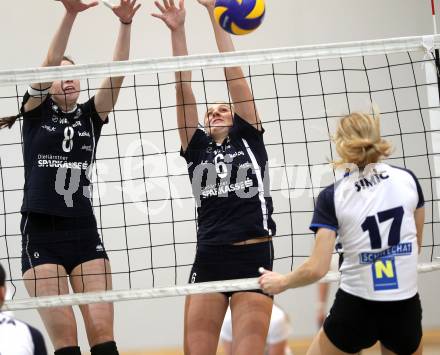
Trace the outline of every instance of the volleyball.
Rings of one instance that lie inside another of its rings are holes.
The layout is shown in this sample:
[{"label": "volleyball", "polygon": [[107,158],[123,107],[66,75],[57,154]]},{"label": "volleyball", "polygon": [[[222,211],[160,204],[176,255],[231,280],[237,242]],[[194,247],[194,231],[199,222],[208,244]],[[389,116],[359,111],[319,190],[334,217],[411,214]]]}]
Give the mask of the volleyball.
[{"label": "volleyball", "polygon": [[235,35],[245,35],[255,30],[262,23],[265,13],[265,0],[216,0],[214,12],[214,15],[217,22],[225,31]]}]

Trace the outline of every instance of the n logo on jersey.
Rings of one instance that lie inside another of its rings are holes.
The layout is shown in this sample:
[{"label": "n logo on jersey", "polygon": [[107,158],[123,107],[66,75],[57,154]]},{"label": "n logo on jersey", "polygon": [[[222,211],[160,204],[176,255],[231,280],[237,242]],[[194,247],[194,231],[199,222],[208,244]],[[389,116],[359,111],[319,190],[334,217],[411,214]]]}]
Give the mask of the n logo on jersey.
[{"label": "n logo on jersey", "polygon": [[394,258],[384,258],[375,261],[372,265],[372,269],[374,290],[377,291],[396,289],[398,288],[398,282],[396,273],[395,260]]}]

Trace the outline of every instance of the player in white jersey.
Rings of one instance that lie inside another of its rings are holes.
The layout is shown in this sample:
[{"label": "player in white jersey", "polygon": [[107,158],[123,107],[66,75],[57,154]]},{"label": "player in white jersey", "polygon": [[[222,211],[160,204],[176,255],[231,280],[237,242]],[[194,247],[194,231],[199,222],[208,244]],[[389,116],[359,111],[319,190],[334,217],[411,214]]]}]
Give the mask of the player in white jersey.
[{"label": "player in white jersey", "polygon": [[337,151],[341,158],[335,165],[349,168],[349,172],[338,182],[325,188],[319,195],[316,205],[311,227],[317,234],[314,248],[311,255],[303,264],[287,275],[283,275],[263,270],[259,281],[262,288],[266,293],[275,294],[291,288],[307,285],[320,279],[327,273],[337,234],[344,250],[344,259],[341,266],[341,283],[329,315],[310,348],[308,354],[325,355],[356,353],[380,340],[383,354],[422,354],[421,304],[417,290],[417,260],[422,241],[424,218],[424,200],[422,191],[417,179],[411,171],[378,162],[389,155],[392,147],[380,136],[379,119],[360,113],[353,113],[341,119],[334,138]]},{"label": "player in white jersey", "polygon": [[[268,333],[266,341],[266,355],[293,355],[288,345],[288,339],[290,331],[290,323],[287,315],[281,308],[274,304],[273,305]],[[223,351],[225,355],[232,355],[232,342],[233,338],[232,325],[232,320],[230,308],[228,307],[223,323],[220,334],[220,338],[223,346]]]},{"label": "player in white jersey", "polygon": [[[0,312],[0,354],[5,355],[47,355],[47,353],[43,337],[38,330],[14,318],[8,314]],[[0,310],[5,300],[6,291],[5,282],[5,271],[0,263]]]}]

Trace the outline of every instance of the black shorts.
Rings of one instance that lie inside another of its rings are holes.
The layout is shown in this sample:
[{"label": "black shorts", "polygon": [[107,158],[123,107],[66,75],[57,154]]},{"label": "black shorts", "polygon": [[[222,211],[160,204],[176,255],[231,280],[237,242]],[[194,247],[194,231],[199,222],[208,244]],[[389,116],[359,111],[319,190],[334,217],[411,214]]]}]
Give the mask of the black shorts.
[{"label": "black shorts", "polygon": [[388,349],[399,355],[409,355],[415,352],[419,346],[422,336],[422,310],[418,293],[410,299],[395,301],[371,301],[350,294],[340,289],[336,292],[336,298],[328,316],[323,325],[325,333],[331,342],[342,351],[349,353],[357,353],[363,349],[371,347],[378,341]]},{"label": "black shorts", "polygon": [[[193,265],[189,279],[189,283],[195,283],[213,281],[229,280],[247,278],[259,277],[259,267],[263,267],[268,270],[272,270],[273,264],[273,246],[272,241],[243,245],[198,245],[197,248],[195,261]],[[235,292],[222,292],[225,296],[229,297]],[[254,290],[248,290],[251,292],[264,293],[259,289]]]},{"label": "black shorts", "polygon": [[98,259],[108,259],[106,252],[98,234],[96,220],[94,215],[79,217],[66,217],[54,216],[30,212],[22,215],[21,227],[22,239],[22,273],[36,266],[46,264],[55,264],[62,265],[69,275],[75,267],[87,261]]}]

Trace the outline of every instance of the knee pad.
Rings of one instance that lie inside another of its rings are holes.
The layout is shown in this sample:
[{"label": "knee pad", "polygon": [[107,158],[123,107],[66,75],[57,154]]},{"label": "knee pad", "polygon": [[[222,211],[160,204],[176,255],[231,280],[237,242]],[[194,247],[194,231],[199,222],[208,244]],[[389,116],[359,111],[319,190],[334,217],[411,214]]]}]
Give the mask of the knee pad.
[{"label": "knee pad", "polygon": [[73,347],[67,347],[59,349],[54,352],[55,355],[81,355],[80,347],[76,346],[71,346]]},{"label": "knee pad", "polygon": [[92,347],[91,350],[91,355],[119,355],[116,344],[114,341],[111,341],[99,344],[98,344]]}]

